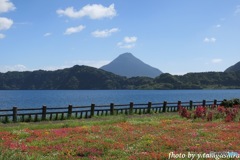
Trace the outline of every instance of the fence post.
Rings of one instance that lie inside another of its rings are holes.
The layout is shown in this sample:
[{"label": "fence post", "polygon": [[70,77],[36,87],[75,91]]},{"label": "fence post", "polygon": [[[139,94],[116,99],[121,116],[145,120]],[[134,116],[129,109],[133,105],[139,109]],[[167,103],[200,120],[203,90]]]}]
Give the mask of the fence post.
[{"label": "fence post", "polygon": [[163,112],[166,112],[167,108],[167,101],[164,101],[163,106]]},{"label": "fence post", "polygon": [[13,122],[17,122],[17,107],[13,107]]},{"label": "fence post", "polygon": [[153,102],[148,102],[148,106],[147,113],[150,114],[151,113],[152,103]]},{"label": "fence post", "polygon": [[47,107],[44,105],[42,108],[42,120],[46,120],[46,115]]},{"label": "fence post", "polygon": [[72,107],[74,106],[70,105],[68,107],[68,118],[71,118],[72,114]]},{"label": "fence post", "polygon": [[205,107],[206,105],[206,100],[203,100],[202,106]]},{"label": "fence post", "polygon": [[214,102],[213,106],[214,105],[215,108],[217,105],[217,100],[215,98]]},{"label": "fence post", "polygon": [[191,99],[189,103],[190,109],[191,111],[193,106],[193,101]]},{"label": "fence post", "polygon": [[114,115],[114,103],[110,103],[110,115]]},{"label": "fence post", "polygon": [[132,102],[130,102],[130,106],[129,113],[130,115],[133,114],[133,109],[134,103]]},{"label": "fence post", "polygon": [[94,116],[95,104],[91,104],[91,117],[93,117]]},{"label": "fence post", "polygon": [[177,111],[179,111],[179,107],[181,106],[181,101],[178,101],[178,104]]}]

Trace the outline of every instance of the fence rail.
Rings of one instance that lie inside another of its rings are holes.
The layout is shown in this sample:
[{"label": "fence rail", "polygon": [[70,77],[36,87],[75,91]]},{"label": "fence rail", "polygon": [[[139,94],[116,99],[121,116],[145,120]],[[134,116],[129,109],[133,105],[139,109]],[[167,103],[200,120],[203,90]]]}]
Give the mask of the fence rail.
[{"label": "fence rail", "polygon": [[42,108],[20,108],[14,107],[11,109],[0,109],[0,121],[4,123],[7,122],[28,122],[32,121],[57,120],[62,120],[72,118],[90,118],[94,116],[112,115],[123,114],[131,115],[132,114],[146,114],[154,112],[154,113],[169,112],[177,112],[180,105],[190,110],[194,109],[198,106],[205,106],[209,108],[214,105],[219,106],[221,101],[214,100],[210,101],[202,100],[204,101],[192,102],[194,101],[184,102],[179,101],[177,102],[169,102],[165,101],[161,103],[151,103],[153,102],[134,104],[132,101],[128,104],[117,104],[111,103],[107,105],[98,105],[92,104],[89,106],[74,106],[70,105],[67,107],[58,107],[54,108],[52,107],[42,106]]}]

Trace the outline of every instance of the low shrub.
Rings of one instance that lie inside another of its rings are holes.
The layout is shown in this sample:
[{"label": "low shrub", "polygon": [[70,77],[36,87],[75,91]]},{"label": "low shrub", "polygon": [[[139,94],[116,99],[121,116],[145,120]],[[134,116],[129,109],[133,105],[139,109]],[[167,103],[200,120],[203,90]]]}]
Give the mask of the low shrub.
[{"label": "low shrub", "polygon": [[[220,106],[216,106],[209,108],[208,108],[204,106],[198,106],[195,110],[191,112],[186,109],[185,107],[179,106],[179,115],[184,118],[191,119],[197,119],[199,118],[204,120],[205,118],[207,121],[211,121],[221,119],[225,121],[225,122],[240,121],[239,109],[240,109],[239,99],[235,99],[229,101],[225,100],[222,102]],[[194,116],[191,116],[192,115]]]},{"label": "low shrub", "polygon": [[224,99],[221,103],[220,105],[225,107],[228,108],[233,107],[239,105],[240,105],[240,99],[235,98],[235,99],[228,100]]},{"label": "low shrub", "polygon": [[179,109],[179,115],[182,117],[186,117],[184,118],[190,119],[191,118],[191,114],[185,107],[179,106],[177,107],[179,107],[178,111]]},{"label": "low shrub", "polygon": [[204,119],[206,116],[207,108],[204,106],[198,106],[195,111],[194,114],[194,119],[199,118],[200,118]]}]

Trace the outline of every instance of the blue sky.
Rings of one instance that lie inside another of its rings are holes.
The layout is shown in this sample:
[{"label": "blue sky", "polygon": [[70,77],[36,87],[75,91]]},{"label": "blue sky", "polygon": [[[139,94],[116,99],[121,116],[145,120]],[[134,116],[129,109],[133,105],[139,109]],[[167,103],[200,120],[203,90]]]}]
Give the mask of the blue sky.
[{"label": "blue sky", "polygon": [[143,61],[165,72],[173,74],[184,74],[190,72],[223,71],[228,67],[240,61],[240,0],[180,0],[151,0],[147,1],[127,0],[36,0],[0,0],[0,72],[12,71],[39,70],[37,69],[52,70],[73,66],[77,64],[98,67],[108,63],[119,55],[126,52],[130,52]]}]

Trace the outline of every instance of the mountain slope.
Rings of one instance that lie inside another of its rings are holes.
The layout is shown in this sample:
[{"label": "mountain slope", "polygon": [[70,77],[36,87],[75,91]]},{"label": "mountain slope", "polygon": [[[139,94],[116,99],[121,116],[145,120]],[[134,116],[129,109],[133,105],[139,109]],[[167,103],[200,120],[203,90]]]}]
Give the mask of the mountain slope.
[{"label": "mountain slope", "polygon": [[226,72],[239,71],[240,71],[240,62],[236,63],[235,65],[231,66],[224,71]]},{"label": "mountain slope", "polygon": [[108,64],[104,66],[103,66],[99,69],[102,69],[106,71],[108,71],[121,76],[132,77],[138,77],[136,76],[145,77],[149,77],[153,78],[159,76],[162,72],[158,69],[146,64],[137,58],[135,57],[130,53],[125,53],[118,56],[118,57]]},{"label": "mountain slope", "polygon": [[79,66],[77,65],[70,68],[63,69],[54,71],[45,71],[41,70],[30,72],[14,72],[0,73],[0,89],[117,89],[121,88],[124,82],[125,78],[96,68],[85,66]]}]

